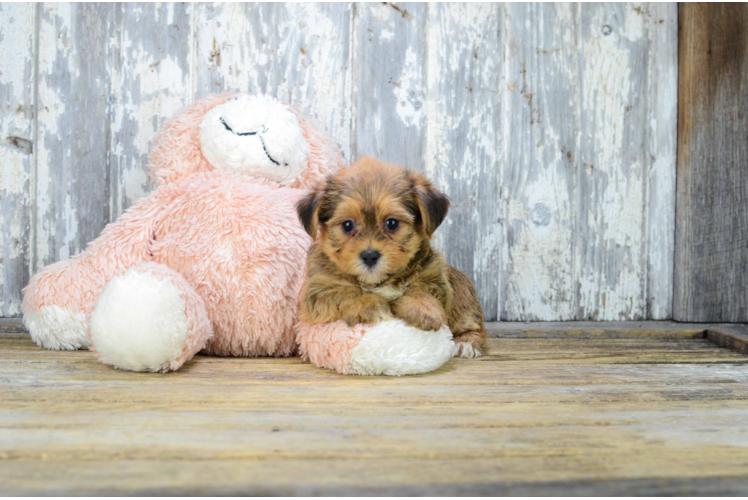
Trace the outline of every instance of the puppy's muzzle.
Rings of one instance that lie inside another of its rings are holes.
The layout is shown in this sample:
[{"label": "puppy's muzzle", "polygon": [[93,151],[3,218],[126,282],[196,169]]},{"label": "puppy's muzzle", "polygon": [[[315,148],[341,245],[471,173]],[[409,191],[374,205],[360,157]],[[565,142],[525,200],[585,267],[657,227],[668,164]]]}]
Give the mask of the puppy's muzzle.
[{"label": "puppy's muzzle", "polygon": [[360,257],[363,263],[370,269],[374,267],[380,259],[381,255],[379,251],[369,249],[361,252]]}]

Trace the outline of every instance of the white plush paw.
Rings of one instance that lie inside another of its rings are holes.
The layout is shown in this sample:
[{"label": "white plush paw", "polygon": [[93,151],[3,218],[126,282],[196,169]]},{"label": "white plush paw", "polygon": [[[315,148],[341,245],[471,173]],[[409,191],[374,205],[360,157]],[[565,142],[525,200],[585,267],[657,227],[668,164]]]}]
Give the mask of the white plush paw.
[{"label": "white plush paw", "polygon": [[457,342],[456,344],[457,348],[454,353],[454,357],[473,358],[482,356],[482,349],[476,349],[471,343],[467,342]]},{"label": "white plush paw", "polygon": [[90,345],[88,334],[88,323],[84,313],[57,306],[42,306],[38,312],[24,314],[23,321],[30,333],[32,340],[41,347],[57,350],[68,350],[87,349]]},{"label": "white plush paw", "polygon": [[107,285],[98,300],[91,318],[91,338],[101,361],[119,368],[134,371],[161,371],[180,355],[186,343],[188,335],[188,324],[185,308],[185,301],[177,286],[167,277],[132,269],[114,277]]},{"label": "white plush paw", "polygon": [[426,373],[438,369],[452,357],[455,347],[449,327],[443,326],[439,331],[425,331],[406,325],[402,320],[388,320],[370,328],[356,346],[351,351],[347,362],[346,373],[360,375],[392,375],[396,376]]}]

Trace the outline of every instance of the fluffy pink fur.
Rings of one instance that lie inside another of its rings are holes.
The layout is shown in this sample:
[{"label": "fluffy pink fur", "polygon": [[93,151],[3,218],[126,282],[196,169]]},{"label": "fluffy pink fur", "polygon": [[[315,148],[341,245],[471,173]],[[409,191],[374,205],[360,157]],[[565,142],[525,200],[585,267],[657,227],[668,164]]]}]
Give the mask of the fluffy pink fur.
[{"label": "fluffy pink fur", "polygon": [[181,273],[203,299],[214,329],[214,336],[204,348],[208,354],[242,356],[288,356],[295,354],[295,335],[293,327],[298,313],[300,288],[303,282],[305,258],[311,239],[296,221],[295,203],[303,195],[303,191],[251,178],[241,174],[224,172],[207,172],[191,176],[183,194],[161,212],[151,248],[153,259]]},{"label": "fluffy pink fur", "polygon": [[[229,100],[230,94],[209,97],[194,104],[169,121],[156,140],[150,159],[151,173],[160,186],[155,191],[131,207],[80,254],[72,259],[49,266],[33,277],[24,291],[23,311],[26,315],[38,313],[43,306],[54,305],[90,316],[100,293],[114,275],[140,264],[151,263],[137,269],[171,277],[185,295],[193,334],[183,352],[165,370],[177,368],[203,346],[206,353],[217,355],[252,356],[290,356],[296,352],[295,324],[298,310],[298,301],[310,239],[298,221],[294,206],[307,187],[343,165],[343,160],[327,136],[295,110],[310,148],[308,167],[291,187],[282,187],[267,180],[213,169],[201,153],[198,138],[199,125],[210,108]],[[334,345],[329,352],[338,365],[344,354],[332,337],[340,335],[345,346],[352,333],[334,327],[328,336]],[[205,343],[209,336],[204,324],[207,317],[214,335]],[[323,366],[329,364],[319,356],[314,356]]]},{"label": "fluffy pink fur", "polygon": [[154,145],[149,158],[151,178],[160,184],[172,184],[185,179],[194,174],[213,170],[212,166],[203,157],[198,139],[201,123],[205,115],[214,107],[228,101],[234,93],[226,93],[218,95],[212,95],[194,103],[169,120],[154,141]]},{"label": "fluffy pink fur", "polygon": [[96,300],[106,284],[118,270],[127,268],[151,260],[150,249],[157,219],[162,210],[185,191],[182,186],[167,186],[160,189],[138,202],[125,212],[118,220],[106,226],[101,236],[89,244],[86,250],[69,260],[58,262],[46,267],[32,278],[25,289],[22,307],[24,314],[37,313],[42,306],[54,305],[88,315],[92,312]]},{"label": "fluffy pink fur", "polygon": [[348,374],[347,363],[350,351],[356,347],[368,328],[364,325],[357,325],[351,328],[344,321],[338,321],[330,324],[312,324],[301,322],[297,323],[297,340],[299,344],[299,353],[303,359],[311,362],[317,366],[332,369],[343,374]]}]

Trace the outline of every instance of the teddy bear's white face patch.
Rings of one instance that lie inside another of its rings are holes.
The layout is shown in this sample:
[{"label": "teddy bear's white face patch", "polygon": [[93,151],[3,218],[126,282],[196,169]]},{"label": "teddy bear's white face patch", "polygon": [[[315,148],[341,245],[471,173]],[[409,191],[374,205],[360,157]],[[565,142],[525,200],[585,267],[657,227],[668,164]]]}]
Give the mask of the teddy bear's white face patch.
[{"label": "teddy bear's white face patch", "polygon": [[203,155],[216,169],[237,172],[265,178],[284,185],[291,183],[307,166],[309,147],[296,116],[280,102],[264,96],[242,95],[210,110],[205,116],[200,126],[199,138]]}]

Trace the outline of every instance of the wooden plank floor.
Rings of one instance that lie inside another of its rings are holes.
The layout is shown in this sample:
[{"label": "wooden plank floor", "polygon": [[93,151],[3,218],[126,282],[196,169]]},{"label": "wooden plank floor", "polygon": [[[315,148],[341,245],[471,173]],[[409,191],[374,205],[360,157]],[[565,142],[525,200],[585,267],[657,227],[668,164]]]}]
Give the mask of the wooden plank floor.
[{"label": "wooden plank floor", "polygon": [[[6,327],[0,338],[0,494],[471,494],[748,494],[748,356],[717,346],[696,332],[673,335],[673,329],[659,324],[648,337],[626,326],[615,335],[559,338],[491,338],[485,357],[474,360],[454,359],[436,373],[405,378],[341,376],[294,359],[250,359],[198,357],[179,372],[164,375],[121,372],[102,366],[88,351],[58,352],[38,349],[21,330]],[[494,335],[529,336],[527,328],[502,325],[493,329]],[[606,331],[589,325],[581,330]]]}]

